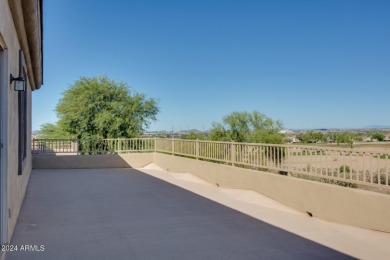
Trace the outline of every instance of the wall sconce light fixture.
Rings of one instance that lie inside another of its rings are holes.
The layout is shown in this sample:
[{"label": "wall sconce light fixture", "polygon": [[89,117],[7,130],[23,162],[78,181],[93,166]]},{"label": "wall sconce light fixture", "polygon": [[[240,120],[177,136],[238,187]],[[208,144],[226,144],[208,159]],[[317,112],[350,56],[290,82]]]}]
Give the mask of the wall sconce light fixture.
[{"label": "wall sconce light fixture", "polygon": [[26,85],[27,85],[25,81],[26,81],[24,70],[25,63],[24,56],[22,50],[19,50],[19,75],[18,77],[14,77],[11,73],[10,76],[10,83],[11,85],[14,81],[14,90],[17,91],[26,91]]},{"label": "wall sconce light fixture", "polygon": [[14,77],[11,73],[10,78],[10,83],[11,85],[13,81],[15,81],[14,86],[14,90],[17,91],[26,91],[25,86],[25,80],[22,76],[16,77]]}]

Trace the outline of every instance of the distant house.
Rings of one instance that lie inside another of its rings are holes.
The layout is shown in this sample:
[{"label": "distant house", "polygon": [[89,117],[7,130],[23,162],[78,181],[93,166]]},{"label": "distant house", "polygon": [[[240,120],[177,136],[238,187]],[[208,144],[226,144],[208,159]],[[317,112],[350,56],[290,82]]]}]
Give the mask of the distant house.
[{"label": "distant house", "polygon": [[390,141],[390,133],[389,133],[385,135],[384,141]]},{"label": "distant house", "polygon": [[371,142],[372,140],[373,139],[369,136],[363,136],[362,139],[363,142]]},{"label": "distant house", "polygon": [[289,143],[298,143],[301,141],[295,136],[287,136],[285,140]]},{"label": "distant house", "polygon": [[286,135],[292,134],[295,132],[292,130],[281,130],[277,133],[284,134],[288,134]]},{"label": "distant house", "polygon": [[292,138],[292,143],[300,143],[300,140],[295,136],[293,137]]},{"label": "distant house", "polygon": [[[42,0],[0,0],[0,145],[0,245],[9,244],[16,223],[32,168],[31,141],[31,101],[32,91],[39,89],[42,84],[43,73],[42,64]],[[3,254],[0,250],[0,260]]]}]

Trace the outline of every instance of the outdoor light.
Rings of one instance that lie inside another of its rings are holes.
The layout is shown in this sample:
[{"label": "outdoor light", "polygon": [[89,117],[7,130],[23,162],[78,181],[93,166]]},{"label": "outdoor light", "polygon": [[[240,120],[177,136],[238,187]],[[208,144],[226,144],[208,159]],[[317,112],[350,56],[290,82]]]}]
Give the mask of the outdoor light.
[{"label": "outdoor light", "polygon": [[11,85],[14,81],[14,91],[26,91],[26,77],[24,71],[25,61],[24,56],[22,50],[19,50],[19,72],[18,77],[14,77],[11,73],[10,76],[10,83]]},{"label": "outdoor light", "polygon": [[11,85],[13,81],[15,81],[14,86],[14,90],[17,91],[26,91],[25,86],[25,79],[21,76],[20,76],[16,78],[11,74],[10,75],[10,83]]}]

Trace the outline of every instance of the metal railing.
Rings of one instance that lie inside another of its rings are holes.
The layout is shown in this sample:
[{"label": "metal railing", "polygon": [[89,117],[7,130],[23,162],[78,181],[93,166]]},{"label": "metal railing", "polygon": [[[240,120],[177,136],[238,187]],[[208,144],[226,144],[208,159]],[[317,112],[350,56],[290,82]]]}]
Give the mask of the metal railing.
[{"label": "metal railing", "polygon": [[140,138],[136,139],[80,139],[33,139],[32,144],[32,154],[76,154],[80,155],[95,154],[108,154],[142,152],[156,152],[236,166],[271,172],[328,183],[334,183],[345,186],[354,186],[361,185],[374,187],[390,191],[390,150],[384,150],[333,148],[314,146],[292,145],[280,145],[249,143],[202,141],[198,140],[167,139],[152,138]]},{"label": "metal railing", "polygon": [[154,146],[155,142],[153,139],[136,138],[134,139],[32,139],[31,149],[33,154],[57,154],[80,155],[112,154],[138,152],[151,152],[155,150]]},{"label": "metal railing", "polygon": [[327,183],[333,183],[344,186],[356,187],[358,185],[370,186],[390,191],[390,150],[384,150],[336,148],[332,148],[313,146],[291,145],[281,145],[248,143],[226,142],[203,141],[197,140],[193,141],[177,139],[155,139],[156,148],[155,152],[160,152],[230,165],[272,172],[311,180],[315,180]]}]

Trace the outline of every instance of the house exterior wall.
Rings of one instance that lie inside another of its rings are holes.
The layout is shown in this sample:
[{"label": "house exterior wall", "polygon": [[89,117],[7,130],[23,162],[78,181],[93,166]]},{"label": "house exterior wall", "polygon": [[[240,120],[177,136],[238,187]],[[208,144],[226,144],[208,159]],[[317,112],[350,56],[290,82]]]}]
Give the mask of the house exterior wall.
[{"label": "house exterior wall", "polygon": [[[4,194],[7,198],[2,205],[2,212],[5,212],[2,221],[7,223],[2,228],[1,233],[6,233],[2,237],[0,242],[3,244],[10,242],[24,196],[27,184],[30,176],[32,165],[32,158],[30,145],[31,139],[31,79],[35,82],[35,78],[26,77],[27,85],[26,96],[27,94],[27,112],[26,116],[27,146],[26,157],[24,160],[22,173],[19,175],[19,162],[18,158],[19,150],[19,125],[18,92],[13,89],[14,85],[9,82],[10,73],[19,77],[19,51],[27,52],[26,63],[32,62],[28,58],[33,49],[27,49],[21,45],[21,38],[26,42],[21,33],[15,26],[15,12],[11,11],[9,0],[0,0],[0,45],[3,50],[2,54],[4,69],[1,75],[0,81],[1,93],[1,114],[0,118],[1,122],[1,142],[3,142],[1,168],[2,180],[5,184],[2,189],[2,197]],[[28,3],[34,3],[39,5],[39,1],[27,1],[25,2],[18,2],[23,4]],[[30,75],[34,73],[28,71],[32,67],[25,66],[26,72]]]}]

